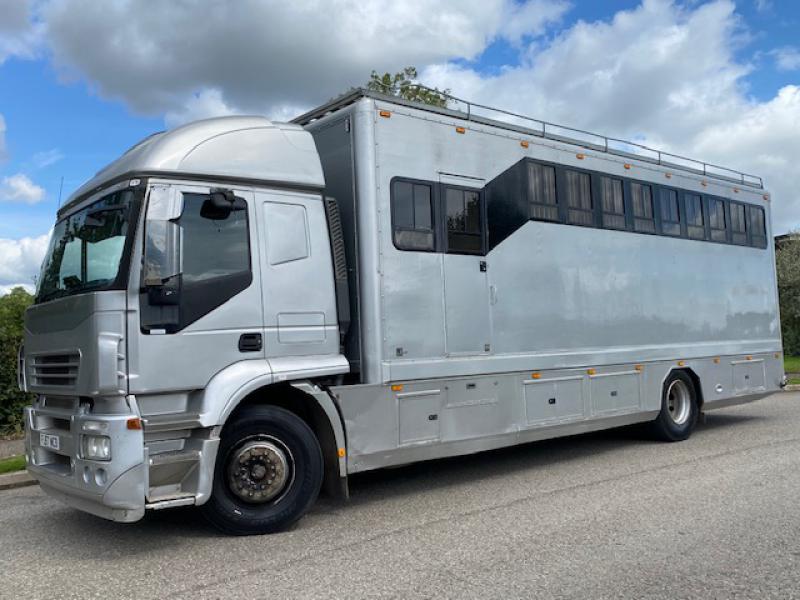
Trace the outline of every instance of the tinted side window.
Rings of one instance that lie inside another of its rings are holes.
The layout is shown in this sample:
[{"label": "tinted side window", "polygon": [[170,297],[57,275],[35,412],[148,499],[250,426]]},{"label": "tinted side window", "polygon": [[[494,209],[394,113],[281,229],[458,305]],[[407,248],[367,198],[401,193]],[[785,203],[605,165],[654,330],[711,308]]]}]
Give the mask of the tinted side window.
[{"label": "tinted side window", "polygon": [[696,194],[684,194],[685,204],[687,228],[688,237],[694,239],[705,239],[705,227],[701,196]]},{"label": "tinted side window", "polygon": [[723,200],[714,198],[710,198],[708,203],[709,211],[709,220],[711,239],[715,241],[723,242],[727,241],[727,224],[725,212],[725,205]]},{"label": "tinted side window", "polygon": [[751,245],[759,247],[766,247],[765,213],[763,208],[755,206],[748,206],[749,220],[749,226],[751,237]]},{"label": "tinted side window", "polygon": [[179,329],[183,328],[215,309],[249,286],[252,281],[247,204],[243,199],[237,198],[232,211],[224,218],[214,209],[208,195],[189,193],[184,195],[183,211],[178,221],[181,229],[182,247],[182,266]]},{"label": "tinted side window", "polygon": [[184,284],[209,280],[250,271],[250,256],[246,206],[233,211],[225,219],[215,219],[204,216],[203,206],[210,201],[208,195],[192,194],[184,194],[184,208],[179,221],[182,231],[182,271]]},{"label": "tinted side window", "polygon": [[745,218],[745,206],[739,203],[731,202],[730,203],[731,227],[733,243],[740,244],[747,244],[747,230]]},{"label": "tinted side window", "polygon": [[680,236],[680,217],[677,191],[661,188],[659,197],[662,232],[668,235]]},{"label": "tinted side window", "polygon": [[432,190],[430,185],[403,181],[394,181],[392,185],[391,198],[391,205],[393,224],[393,238],[395,246],[399,249],[408,250],[433,251],[435,242],[433,224],[433,211]]},{"label": "tinted side window", "polygon": [[555,175],[555,167],[533,163],[529,163],[528,170],[528,178],[530,205],[530,218],[538,220],[559,221],[557,202]]},{"label": "tinted side window", "polygon": [[447,251],[453,253],[481,254],[483,247],[483,215],[481,197],[481,193],[475,190],[467,190],[458,188],[444,187],[447,236]]},{"label": "tinted side window", "polygon": [[593,205],[591,191],[590,174],[568,170],[565,171],[566,181],[566,194],[568,211],[568,215],[567,219],[568,223],[584,225],[591,225],[594,223],[593,212]]},{"label": "tinted side window", "polygon": [[602,226],[607,228],[626,229],[624,210],[623,191],[622,180],[606,177],[601,177],[602,201]]},{"label": "tinted side window", "polygon": [[631,187],[634,221],[634,230],[642,232],[655,233],[655,223],[653,206],[652,187],[648,185],[632,182]]}]

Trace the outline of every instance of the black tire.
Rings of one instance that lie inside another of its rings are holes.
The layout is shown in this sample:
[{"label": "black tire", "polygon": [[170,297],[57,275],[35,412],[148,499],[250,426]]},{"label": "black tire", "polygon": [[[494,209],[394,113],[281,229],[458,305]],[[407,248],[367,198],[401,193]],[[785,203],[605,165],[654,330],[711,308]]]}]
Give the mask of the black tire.
[{"label": "black tire", "polygon": [[[319,443],[314,433],[304,421],[287,410],[272,406],[254,406],[246,408],[231,422],[223,430],[217,456],[211,498],[200,507],[204,515],[213,525],[225,533],[235,535],[247,535],[272,533],[284,530],[304,515],[318,497],[323,477],[323,458]],[[279,473],[286,473],[285,482],[279,491],[260,492],[258,488],[260,482],[271,483],[263,473],[271,468],[275,478],[275,465],[279,463]],[[253,453],[263,452],[265,447],[278,449],[280,453],[270,454],[270,458],[284,457],[285,461],[264,459],[260,456],[250,456],[247,449],[256,448]],[[254,489],[256,494],[275,493],[276,497],[257,501],[245,501],[240,495]],[[235,483],[231,479],[240,473],[245,473]],[[244,487],[235,492],[234,485],[239,488],[238,481]],[[261,479],[253,479],[256,472]]]},{"label": "black tire", "polygon": [[[696,424],[699,412],[697,394],[693,381],[685,371],[676,370],[670,373],[663,385],[661,408],[659,415],[651,424],[651,432],[657,439],[670,442],[683,441],[690,436]],[[684,399],[679,397],[685,395]]]}]

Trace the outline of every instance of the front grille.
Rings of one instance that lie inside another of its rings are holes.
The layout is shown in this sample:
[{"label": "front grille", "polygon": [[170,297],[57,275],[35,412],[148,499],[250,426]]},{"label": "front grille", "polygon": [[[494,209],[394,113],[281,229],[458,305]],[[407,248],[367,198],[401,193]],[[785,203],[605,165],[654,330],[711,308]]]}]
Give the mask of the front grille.
[{"label": "front grille", "polygon": [[31,371],[34,385],[56,387],[71,387],[76,385],[80,362],[80,354],[76,353],[40,355],[33,355],[32,360]]}]

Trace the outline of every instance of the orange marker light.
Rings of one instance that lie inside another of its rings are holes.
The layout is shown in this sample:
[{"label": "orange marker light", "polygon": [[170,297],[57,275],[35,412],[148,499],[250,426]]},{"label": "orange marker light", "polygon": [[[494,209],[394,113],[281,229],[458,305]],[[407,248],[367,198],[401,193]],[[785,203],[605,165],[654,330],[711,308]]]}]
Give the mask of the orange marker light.
[{"label": "orange marker light", "polygon": [[378,112],[380,116],[386,118],[390,118],[391,116],[391,112],[387,110],[382,110]]},{"label": "orange marker light", "polygon": [[524,140],[522,141],[520,141],[520,143],[521,147],[526,148],[530,147],[529,146],[529,142]]},{"label": "orange marker light", "polygon": [[769,195],[764,193],[763,198],[765,201],[769,201]]},{"label": "orange marker light", "polygon": [[541,374],[537,372],[536,373],[532,373],[531,376],[532,379],[539,379],[541,378]]},{"label": "orange marker light", "polygon": [[128,430],[143,430],[143,424],[141,419],[137,417],[127,419],[126,425]]},{"label": "orange marker light", "polygon": [[344,458],[346,454],[346,452],[344,448],[338,448],[338,452],[337,453],[339,458]]},{"label": "orange marker light", "polygon": [[715,364],[719,364],[720,363],[720,359],[719,357],[715,357],[713,360],[713,361]]},{"label": "orange marker light", "polygon": [[708,182],[704,180],[700,182],[703,187],[707,187],[708,186]]},{"label": "orange marker light", "polygon": [[668,172],[666,174],[665,172],[665,177],[668,179],[672,178],[672,174]]},{"label": "orange marker light", "polygon": [[745,360],[749,360],[748,361],[752,360],[752,356],[748,355],[749,356],[745,356]]},{"label": "orange marker light", "polygon": [[456,132],[460,134],[464,134],[466,130],[465,129],[465,128],[461,126],[458,126],[454,129],[456,129]]},{"label": "orange marker light", "polygon": [[576,156],[577,159],[581,160],[585,159],[585,154],[581,153],[577,153]]},{"label": "orange marker light", "polygon": [[391,386],[391,390],[397,392],[399,392],[403,390],[403,385],[401,384],[396,384]]},{"label": "orange marker light", "polygon": [[626,163],[622,166],[624,166],[624,169],[629,170],[631,169],[631,164],[627,163]]},{"label": "orange marker light", "polygon": [[738,193],[740,192],[739,188],[734,187],[733,190],[734,193]]},{"label": "orange marker light", "polygon": [[597,369],[591,368],[587,370],[587,374],[591,375],[595,375],[596,374],[596,370]]},{"label": "orange marker light", "polygon": [[683,367],[681,366],[685,366],[685,361],[681,360],[679,360],[678,362],[677,360],[677,365]]},{"label": "orange marker light", "polygon": [[635,370],[640,372],[643,371],[643,365],[638,364],[634,366]]}]

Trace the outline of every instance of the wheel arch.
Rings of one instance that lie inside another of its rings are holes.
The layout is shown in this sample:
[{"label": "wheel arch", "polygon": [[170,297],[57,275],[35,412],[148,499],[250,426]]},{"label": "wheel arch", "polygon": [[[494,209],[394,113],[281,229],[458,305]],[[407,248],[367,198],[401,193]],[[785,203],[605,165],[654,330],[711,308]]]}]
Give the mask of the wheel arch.
[{"label": "wheel arch", "polygon": [[311,381],[296,381],[267,384],[250,391],[240,399],[225,417],[220,435],[224,435],[225,425],[231,422],[247,407],[257,405],[271,405],[285,409],[299,417],[311,428],[319,443],[323,454],[324,471],[323,488],[330,496],[347,499],[348,495],[346,460],[346,440],[341,417],[332,399],[327,392]]},{"label": "wheel arch", "polygon": [[695,370],[690,367],[687,366],[683,367],[675,367],[667,371],[662,382],[662,391],[666,383],[671,377],[674,372],[681,372],[687,375],[692,382],[695,392],[698,411],[702,411],[704,400],[703,390],[700,379]]}]

